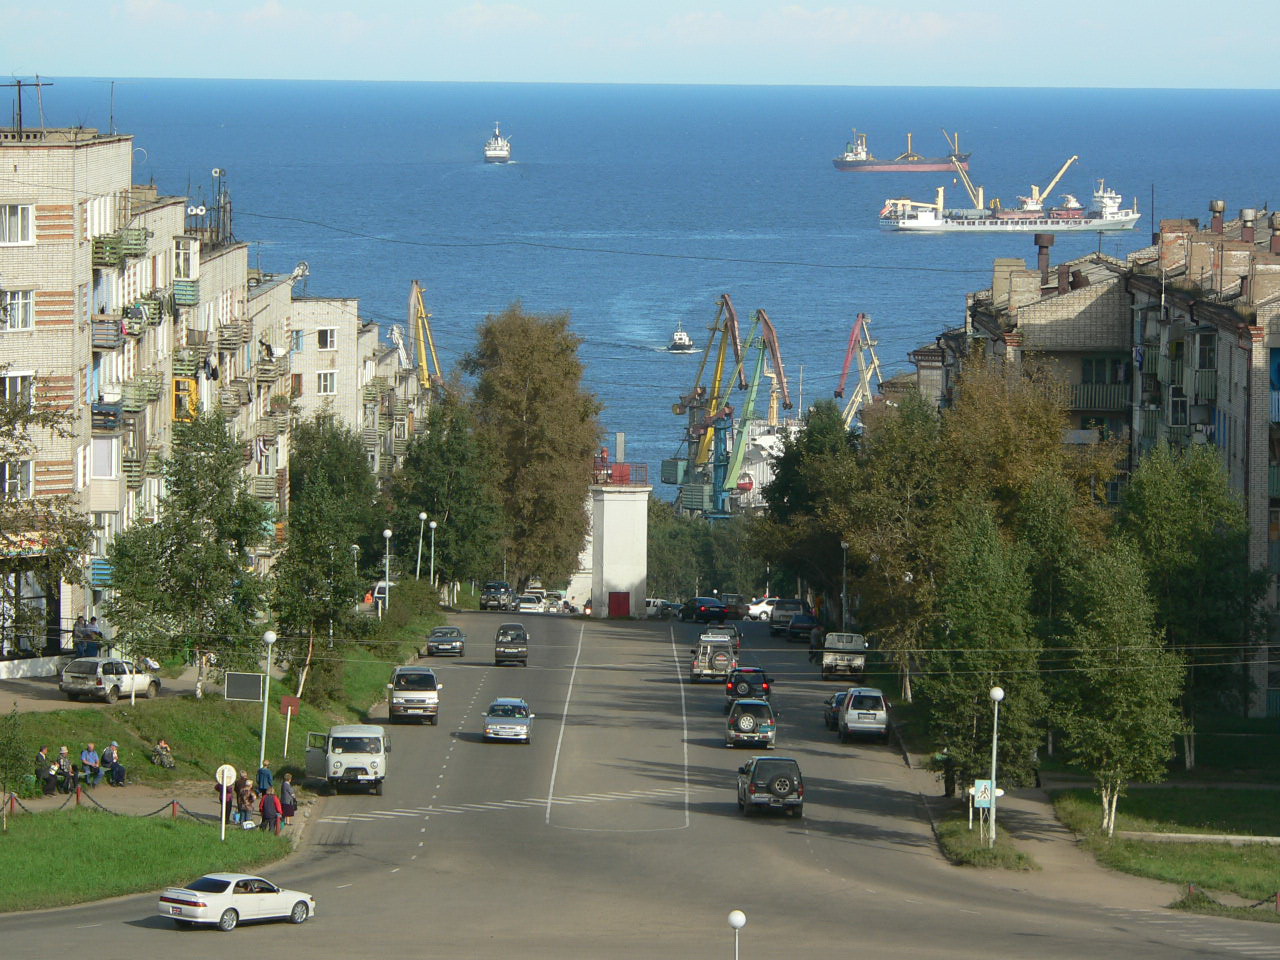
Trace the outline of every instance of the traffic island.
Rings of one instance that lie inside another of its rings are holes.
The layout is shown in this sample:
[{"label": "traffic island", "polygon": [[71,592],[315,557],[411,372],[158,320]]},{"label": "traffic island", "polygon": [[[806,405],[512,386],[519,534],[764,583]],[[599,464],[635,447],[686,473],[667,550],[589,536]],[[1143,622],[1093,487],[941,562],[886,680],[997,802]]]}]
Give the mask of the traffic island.
[{"label": "traffic island", "polygon": [[935,822],[935,832],[942,854],[954,865],[984,868],[993,868],[1020,871],[1035,871],[1041,869],[1034,859],[1020,850],[1006,832],[998,829],[994,846],[990,845],[990,840],[971,824],[966,814],[952,813],[943,816]]}]

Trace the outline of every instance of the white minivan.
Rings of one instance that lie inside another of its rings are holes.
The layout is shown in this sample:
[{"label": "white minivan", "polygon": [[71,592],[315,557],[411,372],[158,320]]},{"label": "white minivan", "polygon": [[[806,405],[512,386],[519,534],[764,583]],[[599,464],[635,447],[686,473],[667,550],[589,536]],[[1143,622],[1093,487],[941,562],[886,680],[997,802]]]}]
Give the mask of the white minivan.
[{"label": "white minivan", "polygon": [[840,709],[838,724],[839,735],[842,742],[848,742],[853,736],[876,736],[887,742],[889,729],[887,714],[890,705],[885,699],[880,689],[867,687],[850,687],[847,692]]}]

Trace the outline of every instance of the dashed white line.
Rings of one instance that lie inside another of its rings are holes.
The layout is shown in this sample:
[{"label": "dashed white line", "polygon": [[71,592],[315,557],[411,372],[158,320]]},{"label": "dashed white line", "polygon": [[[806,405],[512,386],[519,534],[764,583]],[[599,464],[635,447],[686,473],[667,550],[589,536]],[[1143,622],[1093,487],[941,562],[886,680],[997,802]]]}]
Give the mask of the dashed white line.
[{"label": "dashed white line", "polygon": [[561,725],[557,739],[548,791],[545,821],[548,825],[550,821],[559,759],[569,712],[569,706],[582,650],[583,639],[585,634],[585,623],[581,628],[574,660],[566,692]]}]

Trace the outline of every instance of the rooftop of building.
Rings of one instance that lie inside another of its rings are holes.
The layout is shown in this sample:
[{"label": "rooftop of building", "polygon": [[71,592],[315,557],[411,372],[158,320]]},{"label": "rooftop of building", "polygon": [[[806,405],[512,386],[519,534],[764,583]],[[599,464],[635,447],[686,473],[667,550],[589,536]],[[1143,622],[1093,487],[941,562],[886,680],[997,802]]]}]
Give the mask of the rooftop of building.
[{"label": "rooftop of building", "polygon": [[51,146],[72,146],[115,141],[132,141],[132,135],[116,133],[105,133],[95,128],[83,127],[61,128],[49,128],[24,126],[20,127],[0,127],[0,147]]}]

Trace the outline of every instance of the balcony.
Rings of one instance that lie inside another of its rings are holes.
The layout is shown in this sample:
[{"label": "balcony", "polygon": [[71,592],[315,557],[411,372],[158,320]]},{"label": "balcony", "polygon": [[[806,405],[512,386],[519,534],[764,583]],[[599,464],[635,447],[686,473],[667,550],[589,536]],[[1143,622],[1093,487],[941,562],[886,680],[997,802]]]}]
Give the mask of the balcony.
[{"label": "balcony", "polygon": [[278,420],[273,416],[268,416],[257,419],[252,426],[252,433],[255,438],[274,441],[280,433]]},{"label": "balcony", "polygon": [[199,290],[199,282],[194,280],[174,280],[173,285],[173,295],[174,303],[179,306],[193,306],[198,305],[200,299]]},{"label": "balcony", "polygon": [[172,367],[174,377],[195,378],[199,369],[200,361],[190,349],[183,349],[173,356]]},{"label": "balcony", "polygon": [[267,500],[276,500],[278,493],[277,475],[273,473],[266,475],[258,475],[251,478],[251,492],[256,498]]},{"label": "balcony", "polygon": [[219,393],[222,406],[228,411],[230,416],[234,416],[238,409],[249,402],[251,393],[248,381],[244,378],[237,378],[225,384]]},{"label": "balcony", "polygon": [[1167,436],[1170,444],[1179,445],[1186,445],[1190,440],[1192,429],[1190,425],[1182,425],[1174,426],[1172,425],[1167,428]]},{"label": "balcony", "polygon": [[122,461],[123,471],[128,489],[135,490],[142,488],[144,474],[143,467],[143,460],[137,455],[125,454]]},{"label": "balcony", "polygon": [[210,335],[208,331],[187,327],[186,332],[186,350],[198,360],[202,361],[208,358],[211,352]]},{"label": "balcony", "polygon": [[1204,403],[1217,400],[1217,371],[1210,369],[1204,370],[1195,370],[1193,374],[1193,392],[1194,398]]},{"label": "balcony", "polygon": [[145,475],[159,477],[163,470],[163,448],[159,443],[148,444],[146,456],[143,466]]},{"label": "balcony", "polygon": [[92,265],[98,267],[118,267],[123,263],[124,257],[120,234],[109,234],[96,237],[91,241],[92,259]]},{"label": "balcony", "polygon": [[1119,411],[1128,408],[1131,389],[1127,383],[1081,383],[1072,385],[1072,396],[1071,405],[1072,409],[1087,410]]},{"label": "balcony", "polygon": [[219,325],[217,329],[217,343],[220,351],[232,351],[248,342],[249,332],[247,325],[239,321],[235,321]]},{"label": "balcony", "polygon": [[92,429],[96,432],[116,432],[122,427],[123,407],[122,401],[106,401],[100,400],[92,403],[91,407],[92,421]]},{"label": "balcony", "polygon": [[121,253],[125,257],[144,257],[147,253],[147,243],[149,231],[144,228],[127,228],[119,231],[117,236]]},{"label": "balcony", "polygon": [[602,456],[596,456],[593,463],[593,484],[621,486],[636,485],[648,485],[648,464],[611,461]]},{"label": "balcony", "polygon": [[376,427],[365,427],[362,431],[362,437],[363,445],[366,450],[373,451],[379,449],[381,431]]},{"label": "balcony", "polygon": [[109,589],[112,583],[113,567],[107,559],[94,557],[90,562],[90,577],[92,586],[96,589]]},{"label": "balcony", "polygon": [[286,354],[269,359],[260,359],[253,368],[255,379],[260,383],[271,383],[281,378],[289,375],[291,367],[288,355]]},{"label": "balcony", "polygon": [[94,317],[92,321],[92,346],[96,349],[116,349],[122,346],[124,338],[122,319],[119,315],[100,315]]}]

